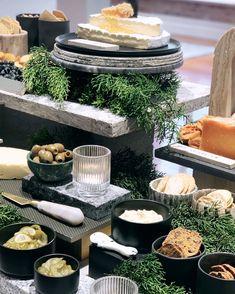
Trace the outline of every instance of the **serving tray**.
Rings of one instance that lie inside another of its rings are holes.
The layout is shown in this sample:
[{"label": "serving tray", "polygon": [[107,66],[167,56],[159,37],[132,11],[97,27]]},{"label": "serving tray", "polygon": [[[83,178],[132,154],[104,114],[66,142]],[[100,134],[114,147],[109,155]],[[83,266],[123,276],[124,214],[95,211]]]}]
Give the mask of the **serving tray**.
[{"label": "serving tray", "polygon": [[194,170],[200,171],[204,173],[207,173],[211,175],[216,176],[222,179],[228,180],[235,181],[235,169],[232,169],[224,167],[217,165],[217,166],[213,163],[207,162],[201,159],[195,158],[188,155],[179,153],[178,151],[174,150],[171,149],[169,145],[158,149],[155,149],[155,157],[161,159],[165,160],[184,166],[191,168]]},{"label": "serving tray", "polygon": [[84,48],[73,45],[68,43],[69,38],[70,39],[76,39],[80,37],[77,34],[73,32],[74,33],[69,33],[58,36],[55,40],[58,47],[65,50],[77,53],[89,55],[103,56],[116,57],[137,57],[158,56],[167,55],[175,53],[180,51],[181,47],[180,42],[174,39],[170,39],[170,42],[165,46],[158,48],[149,49],[143,50],[145,49],[140,49],[124,47],[120,47],[118,51],[105,51],[101,50]]}]

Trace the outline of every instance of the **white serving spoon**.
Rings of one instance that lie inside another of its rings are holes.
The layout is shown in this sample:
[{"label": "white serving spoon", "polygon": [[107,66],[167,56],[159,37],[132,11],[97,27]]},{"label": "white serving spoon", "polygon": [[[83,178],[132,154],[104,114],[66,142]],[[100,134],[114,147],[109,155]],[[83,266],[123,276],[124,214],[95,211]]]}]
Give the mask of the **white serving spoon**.
[{"label": "white serving spoon", "polygon": [[128,257],[139,254],[138,253],[138,251],[136,248],[132,247],[126,246],[119,244],[110,237],[107,235],[101,232],[94,232],[90,237],[90,241],[98,246],[98,247],[106,249],[115,251],[119,253],[124,256]]}]

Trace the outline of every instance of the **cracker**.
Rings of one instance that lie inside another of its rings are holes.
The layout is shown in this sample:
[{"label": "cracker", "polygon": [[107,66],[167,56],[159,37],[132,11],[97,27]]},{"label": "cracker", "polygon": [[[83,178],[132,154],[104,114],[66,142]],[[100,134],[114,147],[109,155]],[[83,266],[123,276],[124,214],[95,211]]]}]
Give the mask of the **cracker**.
[{"label": "cracker", "polygon": [[172,257],[178,258],[182,258],[186,257],[185,253],[181,247],[176,244],[164,244],[166,245],[162,245],[159,249],[158,252],[167,256]]},{"label": "cracker", "polygon": [[198,232],[192,230],[188,230],[181,227],[179,227],[175,229],[170,231],[163,243],[163,245],[170,244],[175,244],[179,246],[185,253],[185,256],[188,257],[197,255],[199,253],[202,242],[202,238]]},{"label": "cracker", "polygon": [[232,274],[234,279],[235,279],[235,267],[232,266],[228,264],[222,264],[223,267]]},{"label": "cracker", "polygon": [[10,34],[10,30],[2,23],[0,21],[0,34]]},{"label": "cracker", "polygon": [[48,21],[58,21],[55,15],[51,13],[47,10],[44,10],[40,15],[39,19],[41,20]]},{"label": "cracker", "polygon": [[174,175],[176,176],[171,176],[168,180],[166,184],[166,186],[164,192],[165,193],[174,195],[181,194],[184,188],[184,182],[181,176],[179,175]]},{"label": "cracker", "polygon": [[182,177],[184,183],[184,187],[181,193],[181,194],[185,194],[187,191],[189,186],[188,175],[183,173],[179,173],[178,175]]},{"label": "cracker", "polygon": [[62,20],[66,20],[67,22],[68,19],[66,15],[65,15],[63,11],[59,10],[53,10],[53,15]]},{"label": "cracker", "polygon": [[166,185],[167,182],[169,178],[169,176],[166,176],[162,178],[159,182],[157,187],[157,191],[160,192],[164,192]]},{"label": "cracker", "polygon": [[209,274],[209,275],[219,278],[226,280],[232,280],[234,279],[232,274],[230,272],[226,271],[225,272],[223,271],[218,271],[220,272],[215,271],[211,271]]}]

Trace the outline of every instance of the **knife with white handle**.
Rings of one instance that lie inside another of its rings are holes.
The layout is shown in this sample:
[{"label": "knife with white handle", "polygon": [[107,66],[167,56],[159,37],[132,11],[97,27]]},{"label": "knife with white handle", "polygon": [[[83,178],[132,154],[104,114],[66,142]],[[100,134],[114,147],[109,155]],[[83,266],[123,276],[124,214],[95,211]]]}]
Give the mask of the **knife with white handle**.
[{"label": "knife with white handle", "polygon": [[82,223],[84,219],[84,215],[81,209],[73,207],[67,205],[59,204],[47,201],[40,201],[29,199],[9,193],[5,192],[2,192],[1,195],[6,198],[18,204],[23,206],[26,205],[30,205],[36,208],[40,211],[46,214],[62,221],[73,226],[74,226],[78,225]]},{"label": "knife with white handle", "polygon": [[113,240],[112,238],[105,234],[101,232],[94,232],[90,237],[90,241],[98,246],[98,247],[106,249],[115,251],[119,253],[124,256],[128,257],[139,254],[138,253],[138,251],[136,248],[122,245]]}]

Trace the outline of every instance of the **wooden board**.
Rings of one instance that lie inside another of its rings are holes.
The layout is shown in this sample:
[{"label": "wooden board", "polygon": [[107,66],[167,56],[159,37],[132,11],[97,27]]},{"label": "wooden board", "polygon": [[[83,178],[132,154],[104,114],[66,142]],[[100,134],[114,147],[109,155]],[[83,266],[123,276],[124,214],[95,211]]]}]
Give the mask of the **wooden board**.
[{"label": "wooden board", "polygon": [[169,146],[170,150],[190,157],[202,160],[202,161],[207,162],[212,164],[230,169],[234,169],[235,167],[235,160],[231,159],[221,156],[208,152],[190,147],[179,143],[176,143]]}]

